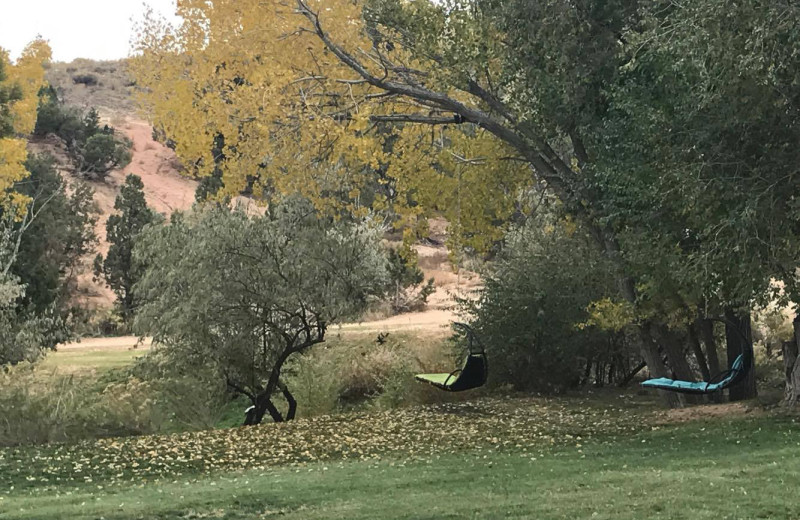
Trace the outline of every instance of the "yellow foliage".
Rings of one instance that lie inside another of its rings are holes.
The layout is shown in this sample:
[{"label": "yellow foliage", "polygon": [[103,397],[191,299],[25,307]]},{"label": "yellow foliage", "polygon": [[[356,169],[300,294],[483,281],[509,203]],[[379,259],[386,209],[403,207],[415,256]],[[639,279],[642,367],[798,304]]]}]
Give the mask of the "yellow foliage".
[{"label": "yellow foliage", "polygon": [[591,303],[587,309],[590,317],[587,321],[578,325],[579,329],[595,326],[603,330],[618,332],[635,321],[634,308],[627,302],[614,302],[609,298],[605,298]]},{"label": "yellow foliage", "polygon": [[[495,138],[476,126],[397,125],[378,121],[381,117],[428,113],[425,108],[391,96],[383,96],[325,48],[309,21],[283,0],[179,0],[178,11],[185,21],[175,28],[149,15],[139,30],[139,53],[130,68],[141,88],[141,102],[147,116],[177,144],[177,152],[190,175],[202,177],[221,167],[225,187],[219,197],[236,195],[255,177],[255,195],[265,190],[303,194],[321,205],[334,205],[349,211],[382,210],[391,206],[411,223],[432,214],[443,214],[462,235],[453,240],[483,251],[503,235],[501,224],[516,211],[524,211],[532,174],[524,164],[505,159],[513,154]],[[316,0],[307,3],[318,12],[329,37],[354,52],[374,47],[365,30],[360,3],[352,0]],[[392,51],[394,61],[442,75],[433,62],[421,62],[419,57],[398,44]],[[217,135],[224,136],[223,162],[211,155]],[[380,63],[365,57],[362,61],[377,76],[383,75]],[[447,95],[468,103],[463,93],[448,90]]]},{"label": "yellow foliage", "polygon": [[[38,103],[38,92],[44,84],[44,66],[51,58],[50,48],[44,40],[37,39],[26,47],[15,64],[10,63],[7,52],[0,48],[0,58],[6,78],[0,82],[0,87],[18,86],[20,90],[21,99],[11,102],[8,111],[12,119],[14,131],[18,136],[23,136],[32,132],[36,122]],[[27,198],[10,191],[15,183],[27,177],[28,173],[24,166],[27,155],[27,140],[23,137],[6,137],[0,139],[0,206],[5,207],[15,206],[21,211],[27,203]]]}]

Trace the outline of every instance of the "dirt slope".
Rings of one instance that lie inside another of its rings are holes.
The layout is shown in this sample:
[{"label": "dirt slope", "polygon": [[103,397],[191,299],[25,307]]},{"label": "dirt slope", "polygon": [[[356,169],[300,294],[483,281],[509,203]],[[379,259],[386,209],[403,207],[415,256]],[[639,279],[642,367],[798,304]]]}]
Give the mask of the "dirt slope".
[{"label": "dirt slope", "polygon": [[[135,85],[127,75],[125,61],[97,62],[86,60],[76,60],[71,63],[53,63],[48,72],[48,80],[57,90],[65,103],[86,110],[93,106],[98,110],[103,123],[110,124],[133,141],[132,162],[124,169],[112,172],[104,181],[88,181],[95,191],[95,200],[101,213],[95,230],[99,239],[98,252],[105,254],[108,249],[105,230],[107,219],[114,211],[114,201],[127,175],[132,173],[141,176],[148,205],[166,216],[177,210],[187,210],[193,203],[197,182],[180,174],[181,166],[173,151],[152,139],[152,126],[136,114]],[[410,313],[360,324],[344,325],[343,329],[359,332],[411,329],[439,330],[455,318],[452,301],[453,294],[464,294],[476,286],[479,281],[476,276],[467,273],[455,274],[448,263],[446,248],[442,244],[446,236],[447,223],[441,220],[430,223],[435,245],[417,245],[420,263],[427,277],[435,278],[437,290],[429,299],[429,307],[425,312]],[[92,280],[91,269],[93,256],[86,259],[85,270],[79,281],[80,298],[88,305],[95,308],[111,308],[115,296],[106,286]],[[47,151],[56,155],[65,166],[68,162],[57,140],[45,140],[31,145],[33,151]],[[88,76],[94,77],[95,83],[88,86],[73,79]],[[69,182],[76,182],[73,174],[65,167],[61,172]],[[131,338],[118,340],[128,344]],[[248,203],[242,197],[238,203]]]}]

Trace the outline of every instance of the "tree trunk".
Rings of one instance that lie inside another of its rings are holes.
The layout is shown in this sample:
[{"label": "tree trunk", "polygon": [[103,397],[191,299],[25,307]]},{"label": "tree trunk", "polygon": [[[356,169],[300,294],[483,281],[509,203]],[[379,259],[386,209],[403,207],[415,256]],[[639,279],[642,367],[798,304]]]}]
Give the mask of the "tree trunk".
[{"label": "tree trunk", "polygon": [[583,385],[588,385],[590,380],[592,367],[593,365],[593,358],[589,357],[587,360],[582,382],[580,383]]},{"label": "tree trunk", "polygon": [[248,426],[257,425],[261,423],[265,415],[269,413],[273,421],[277,423],[285,421],[285,419],[271,401],[271,397],[265,392],[263,392],[256,396],[256,402],[252,411],[247,414],[243,425]]},{"label": "tree trunk", "polygon": [[[698,318],[696,324],[705,347],[705,351],[709,369],[712,377],[723,372],[720,364],[714,329],[714,321],[709,319],[702,318]],[[709,395],[710,401],[716,403],[722,402],[723,396],[720,392],[716,392]]]},{"label": "tree trunk", "polygon": [[[725,311],[726,325],[726,339],[728,363],[729,368],[735,359],[747,349],[752,348],[752,342],[751,319],[749,312],[739,315],[729,309]],[[744,381],[731,387],[729,393],[731,401],[737,401],[755,398],[757,395],[754,366],[752,367]]]},{"label": "tree trunk", "polygon": [[[668,377],[666,367],[660,355],[658,346],[655,341],[652,332],[652,325],[648,322],[643,322],[639,328],[641,344],[640,346],[643,357],[652,376],[657,378],[662,377]],[[664,400],[668,407],[673,408],[683,407],[684,403],[679,394],[663,390],[658,391]]]},{"label": "tree trunk", "polygon": [[288,410],[286,415],[285,420],[289,421],[294,419],[296,415],[297,403],[296,399],[293,396],[286,385],[281,381],[278,382],[278,387],[282,392],[288,404]]},{"label": "tree trunk", "polygon": [[676,334],[663,325],[660,325],[655,328],[659,342],[665,353],[670,366],[677,379],[688,381],[695,381],[695,374],[689,364],[684,351],[682,343],[676,336]]},{"label": "tree trunk", "polygon": [[646,362],[642,361],[640,364],[635,367],[626,375],[622,379],[617,386],[622,387],[626,386],[633,378],[647,366]]},{"label": "tree trunk", "polygon": [[[627,302],[634,307],[637,305],[637,299],[635,281],[632,277],[625,274],[625,263],[620,251],[619,245],[611,232],[606,231],[594,225],[588,218],[587,225],[590,231],[603,246],[606,254],[615,265],[618,271],[617,276],[617,282],[621,293]],[[639,347],[651,375],[656,378],[668,376],[666,367],[660,355],[653,324],[648,319],[639,324],[639,337],[640,343]],[[678,393],[660,390],[659,393],[668,407],[673,408],[681,407],[685,404]]]},{"label": "tree trunk", "polygon": [[792,339],[784,343],[783,348],[783,352],[785,371],[785,402],[788,406],[793,407],[797,404],[800,399],[800,308],[793,321],[793,329],[794,333]]},{"label": "tree trunk", "polygon": [[[662,347],[667,357],[669,365],[672,369],[676,379],[687,381],[696,381],[696,376],[688,361],[682,337],[670,330],[664,325],[659,325],[657,329]],[[679,399],[684,403],[696,404],[703,401],[702,396],[690,394],[680,394]]]},{"label": "tree trunk", "polygon": [[705,349],[706,355],[708,362],[709,371],[714,375],[718,374],[722,371],[719,359],[714,330],[714,322],[711,320],[702,318],[698,320],[698,327]]},{"label": "tree trunk", "polygon": [[701,347],[697,332],[697,328],[695,324],[691,324],[687,327],[688,339],[689,343],[697,361],[704,381],[709,381],[711,378],[710,370],[705,356]]}]

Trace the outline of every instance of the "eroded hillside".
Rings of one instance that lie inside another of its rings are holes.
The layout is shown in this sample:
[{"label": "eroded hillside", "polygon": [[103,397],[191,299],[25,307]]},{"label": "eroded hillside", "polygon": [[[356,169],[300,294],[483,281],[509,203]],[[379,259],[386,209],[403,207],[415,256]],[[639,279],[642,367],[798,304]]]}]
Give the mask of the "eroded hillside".
[{"label": "eroded hillside", "polygon": [[[141,176],[148,204],[162,214],[168,215],[177,210],[186,210],[193,204],[197,182],[181,174],[180,162],[172,150],[153,139],[151,126],[137,111],[135,100],[135,84],[127,74],[125,61],[100,62],[80,59],[69,63],[54,63],[49,68],[47,78],[65,104],[85,110],[94,107],[99,113],[104,124],[109,124],[133,141],[132,162],[124,169],[113,171],[103,180],[81,180],[89,183],[95,192],[95,198],[100,214],[96,229],[99,240],[97,251],[104,254],[108,251],[105,228],[108,217],[114,212],[114,201],[127,175],[132,173]],[[465,293],[477,285],[477,277],[462,270],[460,274],[454,273],[448,261],[446,249],[443,245],[447,230],[447,223],[443,221],[431,222],[432,243],[417,246],[421,266],[427,277],[434,277],[437,291],[430,296],[428,308],[425,312],[409,313],[384,319],[377,315],[371,324],[389,329],[415,327],[429,328],[441,326],[453,318],[452,297],[454,293]],[[113,304],[114,294],[102,283],[92,279],[92,258],[86,258],[84,272],[79,279],[79,298],[93,308],[108,308]],[[66,156],[56,138],[34,141],[31,145],[32,151],[52,153],[60,162],[62,175],[72,184],[78,180],[70,170]]]}]

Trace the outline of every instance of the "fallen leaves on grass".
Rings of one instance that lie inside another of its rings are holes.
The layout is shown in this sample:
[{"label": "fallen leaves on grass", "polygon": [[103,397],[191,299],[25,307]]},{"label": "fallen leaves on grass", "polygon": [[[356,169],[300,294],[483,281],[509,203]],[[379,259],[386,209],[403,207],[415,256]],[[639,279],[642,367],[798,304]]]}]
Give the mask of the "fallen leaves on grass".
[{"label": "fallen leaves on grass", "polygon": [[0,450],[0,483],[4,486],[46,487],[77,484],[94,485],[171,479],[184,476],[288,465],[298,465],[331,460],[375,460],[386,458],[405,460],[428,460],[444,454],[480,451],[488,453],[506,450],[531,454],[553,445],[573,445],[579,450],[585,439],[600,436],[613,436],[642,429],[647,421],[628,410],[560,400],[487,398],[469,402],[444,404],[370,413],[358,413],[316,417],[286,423],[179,434],[108,439],[74,444]]}]

